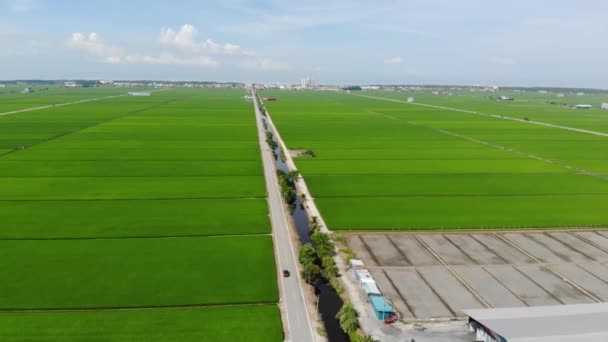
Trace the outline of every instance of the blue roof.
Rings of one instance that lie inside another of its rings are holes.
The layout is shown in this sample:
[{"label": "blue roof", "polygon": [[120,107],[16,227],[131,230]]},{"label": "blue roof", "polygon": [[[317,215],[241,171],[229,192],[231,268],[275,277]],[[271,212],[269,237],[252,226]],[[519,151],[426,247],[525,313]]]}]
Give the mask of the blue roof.
[{"label": "blue roof", "polygon": [[382,296],[378,295],[370,294],[369,298],[375,311],[378,318],[383,319],[389,317],[393,313],[393,309],[390,303]]}]

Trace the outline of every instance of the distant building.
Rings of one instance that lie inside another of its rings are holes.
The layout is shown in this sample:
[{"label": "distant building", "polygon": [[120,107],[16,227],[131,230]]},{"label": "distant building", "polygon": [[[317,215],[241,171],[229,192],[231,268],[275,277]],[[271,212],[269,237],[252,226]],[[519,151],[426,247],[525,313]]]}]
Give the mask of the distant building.
[{"label": "distant building", "polygon": [[564,98],[565,96],[565,94],[563,93],[558,93],[556,96],[559,98]]},{"label": "distant building", "polygon": [[514,99],[510,97],[504,96],[500,96],[498,99],[498,101],[514,101]]},{"label": "distant building", "polygon": [[111,80],[100,80],[99,83],[103,85],[112,85],[114,82]]},{"label": "distant building", "polygon": [[129,92],[128,95],[131,96],[142,96],[146,97],[151,96],[151,93],[149,92]]},{"label": "distant building", "polygon": [[574,106],[576,109],[590,109],[594,106],[587,104],[578,104]]},{"label": "distant building", "polygon": [[586,94],[583,92],[579,92],[575,94],[578,96],[583,96]]},{"label": "distant building", "polygon": [[4,84],[0,84],[0,88],[6,88],[6,85]]},{"label": "distant building", "polygon": [[67,88],[76,88],[80,86],[80,85],[75,82],[64,82],[64,87]]},{"label": "distant building", "polygon": [[407,99],[407,103],[414,103],[415,101],[416,100],[412,97],[408,97]]},{"label": "distant building", "polygon": [[309,77],[308,77],[301,80],[300,85],[302,89],[313,89],[315,88],[315,84],[314,80]]},{"label": "distant building", "polygon": [[608,110],[608,103],[602,103],[601,105],[601,109],[606,110]]},{"label": "distant building", "polygon": [[34,90],[30,87],[27,87],[21,92],[25,94],[29,93],[32,93],[33,91]]}]

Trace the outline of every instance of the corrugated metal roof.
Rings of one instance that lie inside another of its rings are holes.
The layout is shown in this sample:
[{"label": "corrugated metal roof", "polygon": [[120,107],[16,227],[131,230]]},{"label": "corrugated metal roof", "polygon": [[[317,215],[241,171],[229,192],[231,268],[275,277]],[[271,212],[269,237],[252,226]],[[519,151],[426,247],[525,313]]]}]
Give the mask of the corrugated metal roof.
[{"label": "corrugated metal roof", "polygon": [[547,341],[556,342],[566,341],[589,342],[603,342],[608,341],[608,303],[598,303],[596,304],[584,304],[509,308],[462,310],[467,315],[503,337],[509,342],[543,342]]},{"label": "corrugated metal roof", "polygon": [[369,294],[373,294],[380,295],[381,294],[379,289],[376,284],[373,280],[365,280],[367,281],[362,281],[362,283],[361,285],[364,290],[369,296]]}]

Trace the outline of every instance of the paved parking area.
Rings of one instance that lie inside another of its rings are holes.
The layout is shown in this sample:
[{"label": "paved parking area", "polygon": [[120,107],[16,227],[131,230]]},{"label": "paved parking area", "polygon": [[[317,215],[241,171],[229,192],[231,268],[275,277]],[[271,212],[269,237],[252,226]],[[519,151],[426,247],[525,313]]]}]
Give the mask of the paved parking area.
[{"label": "paved parking area", "polygon": [[460,234],[413,234],[407,233],[347,234],[347,243],[364,262],[374,277],[382,293],[388,297],[404,319],[416,320],[449,319],[464,317],[463,309],[588,303],[608,301],[608,231],[553,231],[547,232],[486,233]]}]

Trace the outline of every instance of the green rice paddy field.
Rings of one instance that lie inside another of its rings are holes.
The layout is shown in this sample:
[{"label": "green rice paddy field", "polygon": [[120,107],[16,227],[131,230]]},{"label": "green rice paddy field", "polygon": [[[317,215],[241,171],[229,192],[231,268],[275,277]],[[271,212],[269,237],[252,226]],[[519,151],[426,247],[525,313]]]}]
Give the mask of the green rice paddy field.
[{"label": "green rice paddy field", "polygon": [[[460,112],[361,97],[356,95],[369,95],[405,99],[405,93],[373,92],[333,93],[311,92],[268,92],[261,96],[277,97],[278,101],[265,104],[289,149],[311,149],[316,154],[314,158],[297,158],[295,161],[331,230],[394,230],[422,229],[562,227],[600,226],[608,225],[608,154],[608,137],[594,135]],[[533,119],[583,128],[594,127],[596,131],[608,126],[608,113],[599,110],[585,112],[588,117],[578,116],[580,112],[566,109],[554,114],[555,105],[535,103]],[[417,101],[445,106],[451,101],[460,101],[460,108],[486,110],[494,114],[515,115],[503,108],[515,103],[482,102],[469,94],[462,98],[416,94]]]},{"label": "green rice paddy field", "polygon": [[277,341],[282,339],[275,266],[255,120],[251,104],[241,101],[242,90],[179,90],[159,91],[148,98],[124,97],[8,115],[0,117],[0,269],[4,277],[0,285],[0,341],[54,340],[69,341],[207,341],[226,340]]},{"label": "green rice paddy field", "polygon": [[[396,92],[374,91],[365,93],[365,95],[377,96],[405,101],[409,97],[414,97],[416,102],[475,111],[483,113],[507,116],[522,119],[527,118],[531,120],[608,133],[608,111],[600,109],[602,103],[608,103],[608,93],[603,93],[578,95],[571,93],[562,93],[565,97],[557,97],[559,92],[540,93],[533,91],[520,92],[508,91],[501,91],[496,93],[456,91],[452,96],[442,95],[435,95],[430,92]],[[567,107],[575,104],[591,104],[594,108],[586,110],[574,109]],[[502,95],[510,97],[515,101],[500,101],[494,100]]]},{"label": "green rice paddy field", "polygon": [[109,96],[125,94],[130,91],[147,90],[148,88],[133,89],[133,88],[110,87],[90,88],[77,88],[67,89],[58,85],[39,85],[27,86],[33,88],[33,93],[23,94],[22,92],[27,85],[20,86],[16,85],[8,85],[4,88],[0,88],[0,113],[10,111],[72,102]]}]

